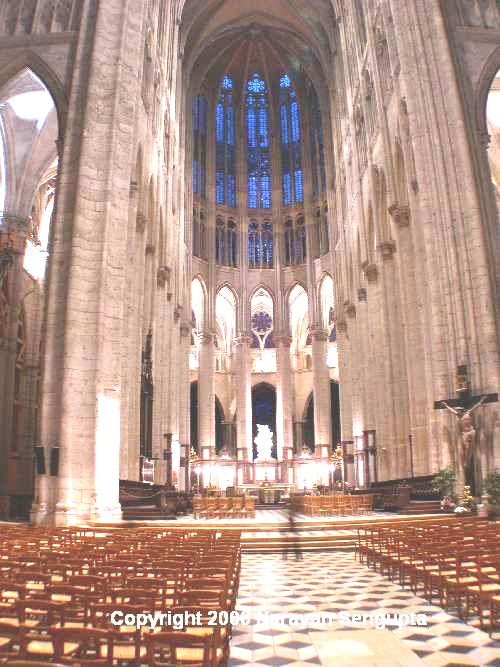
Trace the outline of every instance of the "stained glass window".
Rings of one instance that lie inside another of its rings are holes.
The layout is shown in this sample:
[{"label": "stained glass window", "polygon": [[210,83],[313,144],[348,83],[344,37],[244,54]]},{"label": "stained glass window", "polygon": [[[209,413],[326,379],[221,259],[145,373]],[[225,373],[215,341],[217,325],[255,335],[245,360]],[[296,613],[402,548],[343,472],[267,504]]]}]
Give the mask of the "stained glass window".
[{"label": "stained glass window", "polygon": [[236,203],[235,180],[235,139],[233,93],[233,78],[226,73],[221,82],[220,91],[215,110],[216,167],[215,184],[216,204],[225,204],[231,207],[235,207]]},{"label": "stained glass window", "polygon": [[272,224],[269,222],[264,222],[260,224],[256,222],[250,222],[248,229],[248,264],[250,268],[273,268],[273,237]]},{"label": "stained glass window", "polygon": [[325,162],[324,155],[324,144],[321,114],[318,99],[314,89],[311,89],[311,99],[310,137],[311,153],[312,181],[313,197],[319,197],[325,194],[326,188]]},{"label": "stained glass window", "polygon": [[207,144],[206,140],[207,130],[207,102],[205,96],[199,95],[195,97],[193,104],[193,132],[194,136],[193,167],[193,193],[198,195],[204,197],[206,193],[206,180],[205,176],[206,152]]},{"label": "stained glass window", "polygon": [[270,153],[269,104],[266,83],[260,74],[254,73],[249,79],[247,83],[246,112],[247,134],[247,202],[248,208],[262,208],[266,209],[271,207],[271,174]]},{"label": "stained glass window", "polygon": [[295,92],[289,75],[285,73],[280,77],[280,126],[281,146],[282,192],[283,204],[287,206],[303,202],[303,185],[301,151],[301,139],[300,114]]}]

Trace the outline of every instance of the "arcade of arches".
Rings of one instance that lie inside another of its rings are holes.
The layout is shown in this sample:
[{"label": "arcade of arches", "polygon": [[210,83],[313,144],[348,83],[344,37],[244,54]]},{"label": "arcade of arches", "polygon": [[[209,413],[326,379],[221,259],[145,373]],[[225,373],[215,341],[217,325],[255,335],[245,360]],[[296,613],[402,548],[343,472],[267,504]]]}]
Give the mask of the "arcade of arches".
[{"label": "arcade of arches", "polygon": [[31,514],[33,522],[64,525],[86,520],[112,520],[120,518],[119,480],[139,481],[145,476],[179,490],[274,483],[290,489],[332,484],[332,452],[342,444],[344,479],[363,489],[372,483],[430,475],[450,464],[460,469],[462,422],[436,401],[460,399],[457,389],[488,397],[473,414],[474,431],[467,471],[462,469],[479,493],[483,476],[500,466],[500,422],[498,402],[500,323],[498,315],[500,134],[500,15],[495,0],[371,0],[202,0],[56,0],[0,2],[0,510],[12,516]]}]

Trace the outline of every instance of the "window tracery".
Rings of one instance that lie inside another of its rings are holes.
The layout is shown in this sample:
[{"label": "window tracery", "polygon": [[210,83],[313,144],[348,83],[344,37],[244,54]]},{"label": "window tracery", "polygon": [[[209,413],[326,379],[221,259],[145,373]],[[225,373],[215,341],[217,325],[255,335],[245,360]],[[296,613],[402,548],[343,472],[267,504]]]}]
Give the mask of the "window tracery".
[{"label": "window tracery", "polygon": [[215,250],[216,256],[216,264],[233,267],[237,267],[237,231],[235,221],[231,219],[227,220],[218,217],[216,221],[216,246]]},{"label": "window tracery", "polygon": [[248,262],[249,268],[259,268],[264,269],[273,267],[273,235],[272,224],[268,221],[258,222],[254,220],[250,222],[248,229]]},{"label": "window tracery", "polygon": [[306,237],[306,231],[303,217],[299,216],[294,222],[291,218],[286,219],[285,226],[284,240],[285,252],[284,263],[288,266],[301,264],[305,262],[307,256]]},{"label": "window tracery", "polygon": [[300,113],[295,90],[293,89],[290,77],[285,73],[280,78],[280,121],[281,143],[282,191],[283,206],[287,206],[303,202],[303,180],[301,146],[301,134]]},{"label": "window tracery", "polygon": [[216,104],[215,115],[216,161],[216,204],[225,204],[231,207],[236,207],[235,170],[235,128],[233,98],[233,78],[226,74],[222,80],[218,99]]},{"label": "window tracery", "polygon": [[269,103],[266,83],[260,74],[254,73],[247,82],[246,111],[247,139],[247,206],[251,209],[262,208],[268,210],[271,206],[271,172],[269,118]]}]

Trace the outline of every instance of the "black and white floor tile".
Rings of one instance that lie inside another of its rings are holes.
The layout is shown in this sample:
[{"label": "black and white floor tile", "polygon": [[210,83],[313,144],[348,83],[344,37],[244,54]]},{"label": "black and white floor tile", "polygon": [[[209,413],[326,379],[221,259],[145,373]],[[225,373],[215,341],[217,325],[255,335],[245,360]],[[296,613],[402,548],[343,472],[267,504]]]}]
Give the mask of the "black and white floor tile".
[{"label": "black and white floor tile", "polygon": [[[270,666],[327,665],[318,654],[311,629],[295,627],[289,625],[269,626],[254,623],[260,612],[283,614],[349,611],[351,613],[423,613],[427,615],[427,627],[386,628],[391,631],[429,667],[492,666],[500,667],[500,641],[491,638],[484,632],[420,598],[356,561],[352,552],[324,552],[320,553],[304,553],[299,561],[291,553],[286,560],[280,554],[245,554],[243,558],[237,610],[249,612],[252,622],[249,626],[241,625],[234,628],[231,646],[230,667],[242,665]],[[365,667],[398,665],[397,656],[390,656],[386,661],[369,663]],[[334,633],[351,632],[355,629],[335,623],[326,628]],[[336,667],[341,667],[351,663],[335,661]]]}]

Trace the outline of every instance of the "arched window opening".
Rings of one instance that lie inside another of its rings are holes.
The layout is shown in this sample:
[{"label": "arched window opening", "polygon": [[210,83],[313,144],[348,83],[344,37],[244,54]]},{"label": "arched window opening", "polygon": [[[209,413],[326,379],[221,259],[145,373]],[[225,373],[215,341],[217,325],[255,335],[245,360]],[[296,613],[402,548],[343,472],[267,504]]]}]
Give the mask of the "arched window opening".
[{"label": "arched window opening", "polygon": [[266,83],[260,74],[254,73],[249,79],[247,83],[246,110],[247,138],[247,204],[250,209],[262,208],[268,210],[271,206],[271,175],[270,152],[269,109],[269,103]]},{"label": "arched window opening", "polygon": [[271,294],[265,288],[259,288],[252,297],[250,306],[251,314],[252,347],[261,349],[273,347],[272,334],[273,330],[274,310],[274,304]]},{"label": "arched window opening", "polygon": [[225,204],[231,207],[236,207],[235,170],[235,136],[233,94],[233,78],[226,74],[222,80],[218,99],[216,104],[215,115],[216,161],[216,174],[215,178],[216,196],[216,204]]},{"label": "arched window opening", "polygon": [[295,369],[304,369],[306,365],[304,350],[308,345],[309,320],[308,307],[308,294],[302,286],[297,283],[290,292],[288,302],[290,329],[290,334],[292,338],[291,351]]},{"label": "arched window opening", "polygon": [[193,105],[193,193],[200,197],[205,197],[206,193],[206,162],[207,140],[207,101],[204,95],[199,95],[195,97]]},{"label": "arched window opening", "polygon": [[488,131],[490,138],[490,143],[488,147],[488,155],[490,164],[491,176],[497,203],[500,209],[500,68],[493,79],[487,99],[486,112],[486,118]]},{"label": "arched window opening", "polygon": [[236,309],[237,307],[236,298],[233,292],[228,286],[224,286],[218,292],[216,298],[216,317],[219,343],[218,356],[220,360],[220,364],[219,371],[230,371],[230,362],[232,351],[232,345],[236,335]]},{"label": "arched window opening", "polygon": [[300,114],[296,94],[291,82],[289,75],[285,73],[280,78],[280,93],[279,98],[280,114],[281,150],[282,182],[282,197],[284,206],[292,205],[303,202],[303,180],[301,146],[301,135]]},{"label": "arched window opening", "polygon": [[304,264],[307,255],[306,238],[306,231],[304,219],[301,215],[294,223],[291,219],[287,219],[285,223],[284,244],[284,261],[286,266]]},{"label": "arched window opening", "polygon": [[237,244],[236,223],[232,220],[225,221],[221,218],[217,218],[216,223],[216,264],[233,267],[237,267]]},{"label": "arched window opening", "polygon": [[273,237],[272,224],[268,221],[264,221],[260,223],[253,221],[249,224],[248,233],[248,262],[249,268],[257,268],[264,269],[273,267]]}]

